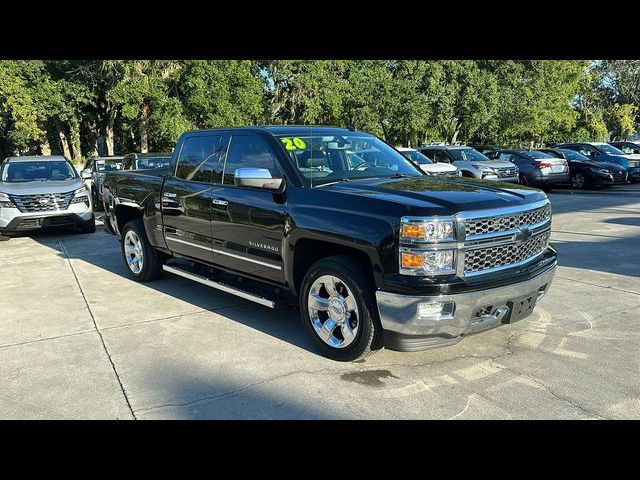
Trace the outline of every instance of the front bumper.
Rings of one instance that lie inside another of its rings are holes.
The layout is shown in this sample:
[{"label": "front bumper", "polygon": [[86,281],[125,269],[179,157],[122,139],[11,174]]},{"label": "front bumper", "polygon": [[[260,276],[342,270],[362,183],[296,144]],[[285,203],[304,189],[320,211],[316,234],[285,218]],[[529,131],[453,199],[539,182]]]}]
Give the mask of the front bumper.
[{"label": "front bumper", "polygon": [[[408,351],[416,351],[451,345],[458,342],[466,335],[489,329],[507,323],[515,323],[531,314],[536,303],[548,290],[556,270],[557,262],[553,262],[548,268],[533,278],[517,283],[496,288],[450,295],[430,296],[410,296],[378,290],[376,296],[379,314],[384,331],[384,342],[386,347],[393,350]],[[423,303],[436,303],[456,303],[453,312],[440,318],[423,319],[418,316],[418,304]]]},{"label": "front bumper", "polygon": [[[7,214],[4,211],[9,209],[0,209],[0,231],[5,232],[15,232],[28,231],[52,227],[81,227],[92,220],[95,216],[90,208],[78,208],[75,204],[67,210],[49,212]],[[16,213],[18,209],[10,209]],[[85,204],[77,204],[84,206]]]}]

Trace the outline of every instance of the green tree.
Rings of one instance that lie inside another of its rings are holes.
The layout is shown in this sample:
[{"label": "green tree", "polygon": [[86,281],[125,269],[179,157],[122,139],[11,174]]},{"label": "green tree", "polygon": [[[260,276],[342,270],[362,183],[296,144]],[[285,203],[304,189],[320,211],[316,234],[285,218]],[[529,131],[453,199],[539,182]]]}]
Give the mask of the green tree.
[{"label": "green tree", "polygon": [[[231,60],[217,61],[196,61],[186,61],[177,86],[186,117],[198,128],[211,128],[227,126],[237,126],[260,123],[264,121],[263,87],[261,81],[258,77],[258,67],[256,62]],[[172,108],[179,108],[175,103]]]}]

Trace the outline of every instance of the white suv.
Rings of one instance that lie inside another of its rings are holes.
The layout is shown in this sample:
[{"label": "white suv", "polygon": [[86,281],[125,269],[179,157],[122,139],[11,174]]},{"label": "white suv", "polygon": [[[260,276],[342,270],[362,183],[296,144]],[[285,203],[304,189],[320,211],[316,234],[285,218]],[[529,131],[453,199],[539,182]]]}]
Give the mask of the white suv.
[{"label": "white suv", "polygon": [[89,191],[71,163],[64,156],[25,156],[23,157],[9,157],[0,164],[0,232],[17,232],[57,226],[75,226],[80,228],[83,233],[95,233],[95,221]]},{"label": "white suv", "polygon": [[443,177],[458,177],[462,175],[461,171],[454,165],[445,163],[437,163],[415,149],[404,147],[397,147],[396,149],[404,156],[416,163],[417,163],[421,170],[428,175]]}]

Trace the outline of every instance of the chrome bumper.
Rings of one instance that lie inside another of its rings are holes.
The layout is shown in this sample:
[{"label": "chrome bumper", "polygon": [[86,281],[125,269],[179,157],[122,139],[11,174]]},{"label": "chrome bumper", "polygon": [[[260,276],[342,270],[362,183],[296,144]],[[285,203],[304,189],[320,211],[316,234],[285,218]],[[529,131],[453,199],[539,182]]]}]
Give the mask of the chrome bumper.
[{"label": "chrome bumper", "polygon": [[[377,290],[376,295],[378,309],[385,336],[385,346],[391,349],[408,351],[421,350],[454,344],[461,340],[462,336],[523,319],[531,313],[537,301],[546,294],[554,276],[557,264],[555,261],[552,266],[542,273],[529,280],[506,286],[473,292],[450,295],[434,296],[409,296]],[[419,318],[418,313],[418,304],[434,302],[446,303],[454,302],[455,306],[452,313],[442,315],[438,318]]]}]

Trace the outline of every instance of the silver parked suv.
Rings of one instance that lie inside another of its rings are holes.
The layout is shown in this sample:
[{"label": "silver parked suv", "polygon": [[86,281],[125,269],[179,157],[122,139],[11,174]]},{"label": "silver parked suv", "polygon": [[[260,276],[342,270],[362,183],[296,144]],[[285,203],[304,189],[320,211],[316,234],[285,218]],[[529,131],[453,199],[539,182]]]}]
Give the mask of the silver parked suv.
[{"label": "silver parked suv", "polygon": [[25,156],[23,157],[9,157],[0,164],[0,232],[16,232],[56,226],[75,226],[80,228],[83,233],[95,233],[95,221],[89,191],[71,163],[64,156]]},{"label": "silver parked suv", "polygon": [[499,160],[492,160],[476,150],[466,146],[439,145],[435,146],[425,146],[417,148],[420,152],[437,162],[442,162],[449,163],[457,167],[462,173],[464,177],[476,178],[515,183],[519,183],[519,171],[517,166],[510,162]]}]

